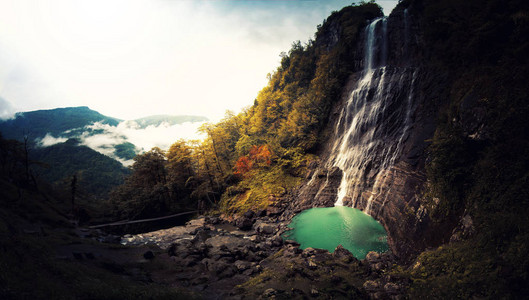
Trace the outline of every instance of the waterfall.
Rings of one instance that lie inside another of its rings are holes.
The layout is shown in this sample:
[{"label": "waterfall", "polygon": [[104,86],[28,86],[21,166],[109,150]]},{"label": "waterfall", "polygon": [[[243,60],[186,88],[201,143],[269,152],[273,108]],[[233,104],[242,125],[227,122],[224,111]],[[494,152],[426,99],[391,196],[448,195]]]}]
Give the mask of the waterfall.
[{"label": "waterfall", "polygon": [[[340,112],[335,124],[332,142],[328,159],[324,164],[327,171],[337,167],[342,171],[342,178],[337,190],[337,196],[335,206],[349,205],[353,207],[363,208],[367,214],[373,214],[373,202],[378,201],[384,205],[391,190],[391,181],[393,177],[392,168],[396,163],[402,151],[412,126],[413,96],[413,90],[416,72],[409,68],[398,68],[387,65],[388,42],[387,33],[387,18],[379,18],[372,21],[365,29],[364,67],[357,83]],[[328,183],[328,178],[313,198],[317,199]],[[314,177],[310,182],[314,182]]]}]

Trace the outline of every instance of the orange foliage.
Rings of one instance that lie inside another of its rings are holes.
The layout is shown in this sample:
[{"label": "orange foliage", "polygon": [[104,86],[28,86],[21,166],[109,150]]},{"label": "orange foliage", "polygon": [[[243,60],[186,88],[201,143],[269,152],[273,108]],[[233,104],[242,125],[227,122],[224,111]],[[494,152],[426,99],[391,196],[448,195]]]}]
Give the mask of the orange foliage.
[{"label": "orange foliage", "polygon": [[236,163],[235,166],[236,169],[235,174],[242,175],[243,175],[250,171],[253,166],[253,162],[247,157],[249,156],[243,156],[239,158]]},{"label": "orange foliage", "polygon": [[270,166],[271,162],[272,151],[268,145],[263,145],[259,146],[253,145],[250,150],[248,156],[243,156],[238,159],[235,165],[235,170],[236,168],[235,174],[241,175],[243,176],[255,167],[264,166]]}]

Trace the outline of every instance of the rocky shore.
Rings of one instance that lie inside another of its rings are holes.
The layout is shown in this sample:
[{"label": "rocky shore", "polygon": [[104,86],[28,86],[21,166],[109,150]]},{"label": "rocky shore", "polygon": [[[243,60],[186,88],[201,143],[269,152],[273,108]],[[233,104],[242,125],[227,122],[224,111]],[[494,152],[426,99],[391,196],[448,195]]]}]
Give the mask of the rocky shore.
[{"label": "rocky shore", "polygon": [[394,258],[390,253],[380,254],[371,251],[365,260],[359,261],[347,250],[339,245],[332,254],[325,250],[309,248],[302,250],[295,241],[282,239],[281,235],[287,228],[287,223],[278,221],[277,214],[266,212],[250,212],[238,218],[228,220],[218,216],[198,217],[185,225],[138,235],[125,235],[121,240],[122,245],[157,245],[161,250],[143,254],[147,258],[164,264],[164,269],[153,272],[151,276],[153,281],[190,289],[208,299],[296,299],[317,298],[324,299],[355,298],[400,299],[404,288],[386,273],[394,263]]}]

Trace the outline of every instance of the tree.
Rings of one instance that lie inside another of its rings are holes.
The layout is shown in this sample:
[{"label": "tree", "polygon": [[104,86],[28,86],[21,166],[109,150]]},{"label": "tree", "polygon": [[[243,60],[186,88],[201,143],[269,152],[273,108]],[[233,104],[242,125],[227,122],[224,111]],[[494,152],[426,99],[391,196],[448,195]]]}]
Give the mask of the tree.
[{"label": "tree", "polygon": [[244,176],[254,168],[265,167],[270,166],[272,153],[268,145],[263,145],[259,146],[253,145],[250,150],[248,155],[240,157],[237,161],[234,174]]}]

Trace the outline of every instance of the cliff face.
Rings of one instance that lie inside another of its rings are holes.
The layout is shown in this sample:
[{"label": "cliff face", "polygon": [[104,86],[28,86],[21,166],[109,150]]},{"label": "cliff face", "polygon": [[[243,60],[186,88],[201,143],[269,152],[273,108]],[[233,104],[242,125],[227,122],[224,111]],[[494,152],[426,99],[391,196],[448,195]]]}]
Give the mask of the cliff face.
[{"label": "cliff face", "polygon": [[417,23],[408,9],[398,8],[387,18],[374,20],[367,26],[357,47],[357,62],[358,70],[349,78],[341,99],[331,112],[327,131],[330,132],[319,163],[313,165],[307,182],[300,190],[292,205],[296,211],[319,206],[345,205],[361,209],[381,222],[387,230],[390,247],[395,254],[403,259],[411,257],[427,247],[437,245],[447,240],[454,225],[448,222],[440,233],[439,226],[432,223],[425,209],[420,203],[426,181],[425,165],[428,143],[435,131],[439,100],[435,98],[443,95],[444,84],[442,76],[434,75],[420,64],[420,39]]},{"label": "cliff face", "polygon": [[[381,222],[388,232],[388,240],[393,253],[406,262],[425,249],[467,238],[483,242],[484,249],[492,237],[507,245],[503,238],[507,236],[515,242],[525,238],[517,235],[516,228],[520,228],[524,214],[528,211],[526,181],[529,175],[527,121],[529,92],[527,86],[529,58],[529,2],[517,0],[504,2],[493,0],[484,1],[472,0],[461,2],[454,1],[409,0],[401,2],[388,18],[371,17],[355,42],[355,50],[348,54],[354,68],[329,114],[318,162],[311,165],[305,183],[293,197],[284,217],[288,219],[295,213],[311,207],[346,205],[361,209]],[[330,31],[321,33],[332,47],[333,35]],[[340,31],[340,23],[332,25],[335,31]]]}]

